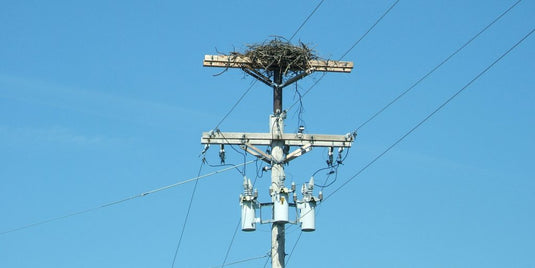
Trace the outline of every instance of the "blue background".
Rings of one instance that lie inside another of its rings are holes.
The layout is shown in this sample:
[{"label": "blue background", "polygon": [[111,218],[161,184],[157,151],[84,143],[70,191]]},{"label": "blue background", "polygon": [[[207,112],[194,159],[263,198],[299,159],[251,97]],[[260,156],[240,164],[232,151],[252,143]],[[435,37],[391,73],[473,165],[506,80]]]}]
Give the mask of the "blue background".
[{"label": "blue background", "polygon": [[[95,207],[196,176],[201,162],[200,134],[213,128],[254,80],[235,69],[214,77],[221,70],[201,67],[204,54],[245,50],[247,44],[258,43],[276,36],[290,37],[319,2],[316,1],[4,1],[0,12],[0,232]],[[316,232],[302,234],[287,267],[535,267],[535,173],[533,169],[535,138],[535,41],[531,36],[432,118],[319,207]],[[328,74],[303,98],[306,133],[343,134],[350,132],[430,70],[515,2],[511,1],[401,1],[344,59],[356,64],[351,74]],[[102,209],[13,232],[0,235],[0,267],[170,267],[173,258],[194,184],[190,183]],[[359,134],[333,186],[324,189],[325,196],[345,182],[530,31],[534,24],[535,4],[524,0],[481,36],[386,111],[359,130]],[[222,264],[240,216],[238,197],[242,190],[242,175],[233,170],[199,181],[175,267],[216,267]],[[323,58],[337,59],[352,46],[394,1],[325,1],[293,40],[306,42]],[[258,82],[220,127],[221,131],[268,132],[272,89]],[[263,256],[270,250],[270,227],[262,224],[255,233],[237,232],[226,263]],[[302,184],[318,169],[325,167],[326,150],[317,148],[287,166],[287,180]],[[286,247],[288,255],[300,234],[298,226],[288,226]],[[257,180],[261,201],[268,201],[269,173]],[[296,107],[288,112],[286,132],[298,130]],[[283,96],[286,109],[297,100],[295,87],[287,87]],[[298,83],[301,93],[308,89],[322,74],[314,74]],[[237,264],[232,267],[261,267],[270,259],[262,258]],[[227,148],[227,163],[240,164],[244,157]],[[206,152],[209,163],[219,162],[217,147]],[[255,164],[246,166],[247,177],[255,178]],[[204,166],[202,174],[220,169]],[[320,172],[315,181],[322,182],[326,175]]]}]

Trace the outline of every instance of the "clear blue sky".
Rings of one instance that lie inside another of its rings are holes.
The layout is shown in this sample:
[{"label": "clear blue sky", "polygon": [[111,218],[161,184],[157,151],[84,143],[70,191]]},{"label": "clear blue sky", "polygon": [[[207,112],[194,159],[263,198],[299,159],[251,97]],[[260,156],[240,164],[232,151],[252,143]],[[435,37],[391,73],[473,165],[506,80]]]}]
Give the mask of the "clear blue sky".
[{"label": "clear blue sky", "polygon": [[[319,1],[73,1],[7,1],[1,2],[0,21],[0,232],[104,204],[196,176],[200,163],[200,133],[211,130],[253,81],[237,69],[214,77],[220,70],[201,67],[203,55],[244,49],[246,44],[261,42],[275,35],[290,37]],[[411,135],[324,203],[317,214],[317,232],[303,233],[287,267],[535,267],[535,173],[533,168],[535,144],[535,37],[530,37]],[[352,74],[327,74],[303,100],[305,110],[303,114],[307,133],[345,134],[358,126],[512,5],[515,1],[454,1],[401,1],[345,59],[356,63]],[[190,183],[127,202],[0,236],[0,267],[170,267],[194,183]],[[534,27],[535,3],[524,0],[496,24],[381,115],[362,128],[334,184],[323,192],[328,195],[479,73]],[[242,190],[242,176],[235,170],[200,180],[175,267],[212,267],[221,265],[240,216],[238,197]],[[337,59],[357,40],[394,1],[339,1],[326,1],[295,38],[311,45],[321,57]],[[271,104],[271,89],[258,83],[220,127],[222,131],[267,132]],[[270,249],[270,227],[262,224],[255,233],[237,233],[227,263],[264,255]],[[287,166],[287,182],[305,183],[317,169],[325,166],[326,150],[316,149]],[[268,173],[257,181],[261,201],[268,201]],[[287,254],[299,235],[298,227],[287,229]],[[286,131],[297,130],[296,108],[289,112]],[[285,88],[284,107],[295,102],[295,87]],[[321,75],[315,74],[298,83],[301,91],[308,89]],[[227,148],[227,163],[243,163],[242,156]],[[231,267],[263,267],[266,257]],[[211,148],[206,155],[209,162],[218,163],[218,148]],[[247,176],[255,179],[255,165],[247,166]],[[202,174],[219,169],[204,167]],[[318,173],[317,182],[325,179],[324,173]]]}]

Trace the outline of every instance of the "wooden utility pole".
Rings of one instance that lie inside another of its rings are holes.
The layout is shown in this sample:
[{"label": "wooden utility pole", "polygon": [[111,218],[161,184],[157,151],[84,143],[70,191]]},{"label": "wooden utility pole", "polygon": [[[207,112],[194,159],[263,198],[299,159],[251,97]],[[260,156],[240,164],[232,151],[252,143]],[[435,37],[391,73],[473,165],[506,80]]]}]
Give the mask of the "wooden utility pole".
[{"label": "wooden utility pole", "polygon": [[[301,79],[315,71],[328,72],[350,72],[353,67],[353,62],[313,60],[309,61],[307,70],[303,70],[285,80],[282,66],[276,66],[270,70],[273,74],[272,79],[262,73],[250,59],[244,56],[206,55],[203,64],[206,67],[239,68],[273,88],[273,113],[270,117],[270,133],[245,133],[227,132],[223,133],[218,130],[202,133],[201,144],[223,144],[238,145],[244,150],[271,165],[271,185],[269,191],[273,208],[272,219],[263,222],[260,218],[261,223],[272,223],[271,242],[271,256],[273,268],[285,268],[285,224],[290,223],[288,217],[289,195],[293,190],[285,187],[285,180],[284,165],[290,161],[308,152],[314,147],[346,148],[351,146],[355,136],[350,134],[342,135],[313,135],[300,132],[289,134],[284,133],[284,120],[287,112],[283,110],[283,88]],[[255,146],[271,146],[271,154],[267,154]],[[292,146],[298,146],[292,153],[287,150]],[[245,229],[242,224],[242,229],[248,231],[254,230],[255,227]],[[295,223],[302,223],[299,218]],[[303,231],[312,231],[312,228]],[[254,226],[255,222],[250,224]]]},{"label": "wooden utility pole", "polygon": [[[284,116],[282,113],[282,88],[278,85],[282,85],[282,70],[279,69],[274,71],[273,102],[273,115],[270,121],[270,133],[275,137],[279,137],[279,139],[273,139],[271,143],[271,156],[274,161],[273,162],[271,171],[272,195],[273,202],[281,202],[280,197],[277,198],[276,194],[280,192],[284,187],[285,178],[284,167],[282,163],[284,156],[283,150],[284,144],[284,140],[281,139],[282,137],[284,125]],[[271,249],[272,267],[285,267],[285,221],[275,221],[272,223],[271,242]]]}]

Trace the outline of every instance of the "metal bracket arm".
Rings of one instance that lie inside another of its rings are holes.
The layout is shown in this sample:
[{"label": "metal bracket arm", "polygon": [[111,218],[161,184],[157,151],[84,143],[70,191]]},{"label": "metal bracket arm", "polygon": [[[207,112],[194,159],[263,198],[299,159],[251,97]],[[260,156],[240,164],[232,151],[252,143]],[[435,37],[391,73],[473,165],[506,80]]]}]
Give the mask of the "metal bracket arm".
[{"label": "metal bracket arm", "polygon": [[248,143],[247,143],[239,145],[241,148],[246,151],[252,155],[269,164],[271,164],[273,160],[272,157],[256,147]]},{"label": "metal bracket arm", "polygon": [[279,86],[282,88],[283,88],[305,77],[310,74],[315,70],[311,68],[310,68],[299,74],[289,79],[281,85]]},{"label": "metal bracket arm", "polygon": [[275,84],[275,83],[268,78],[257,71],[251,68],[247,67],[243,67],[242,70],[248,74],[262,82],[271,87],[276,85]]},{"label": "metal bracket arm", "polygon": [[312,150],[312,144],[309,143],[309,144],[303,146],[292,152],[287,155],[285,160],[283,161],[286,163]]}]

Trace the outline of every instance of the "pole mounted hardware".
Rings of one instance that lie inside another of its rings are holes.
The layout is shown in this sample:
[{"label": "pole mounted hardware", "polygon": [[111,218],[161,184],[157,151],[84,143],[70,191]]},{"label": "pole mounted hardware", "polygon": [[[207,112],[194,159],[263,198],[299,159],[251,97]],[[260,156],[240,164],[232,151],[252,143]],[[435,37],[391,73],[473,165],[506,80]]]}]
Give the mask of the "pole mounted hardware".
[{"label": "pole mounted hardware", "polygon": [[[258,191],[254,190],[250,180],[244,177],[243,184],[243,192],[240,196],[241,216],[241,226],[243,231],[255,231],[257,223],[271,223],[271,237],[272,243],[271,252],[272,268],[285,267],[285,224],[300,224],[302,231],[309,232],[315,230],[315,207],[322,199],[322,192],[317,196],[313,196],[314,184],[313,178],[302,186],[301,190],[302,200],[297,198],[295,183],[289,188],[285,188],[285,180],[284,165],[310,151],[315,147],[329,147],[329,156],[328,165],[332,167],[334,160],[334,148],[338,148],[338,154],[337,163],[341,163],[343,149],[351,147],[356,135],[352,134],[339,135],[309,134],[304,133],[304,126],[300,126],[297,133],[284,133],[284,122],[286,114],[282,104],[282,89],[300,80],[314,72],[330,72],[349,73],[353,68],[353,62],[324,60],[317,59],[305,45],[295,46],[276,39],[267,44],[260,46],[251,46],[257,51],[248,51],[245,55],[235,52],[230,55],[204,55],[203,67],[238,68],[273,89],[273,113],[269,118],[269,133],[223,132],[216,130],[202,133],[201,144],[208,146],[212,144],[219,144],[221,162],[225,161],[224,145],[236,145],[248,153],[269,164],[264,170],[271,170],[271,184],[269,188],[271,202],[263,203],[258,202]],[[261,210],[263,206],[272,206],[271,219],[262,219]],[[296,221],[289,221],[289,207],[294,207],[296,211]],[[264,151],[259,146],[267,146]],[[261,214],[257,218],[257,211]],[[291,193],[293,198],[289,199]]]}]

